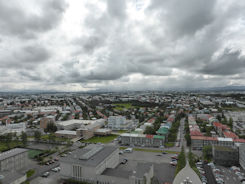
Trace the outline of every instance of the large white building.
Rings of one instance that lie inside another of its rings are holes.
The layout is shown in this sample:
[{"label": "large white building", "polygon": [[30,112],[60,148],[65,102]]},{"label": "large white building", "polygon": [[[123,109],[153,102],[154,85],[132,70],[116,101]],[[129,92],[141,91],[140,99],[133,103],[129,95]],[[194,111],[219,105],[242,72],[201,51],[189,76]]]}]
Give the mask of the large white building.
[{"label": "large white building", "polygon": [[239,163],[242,168],[245,169],[245,144],[241,144],[239,147]]},{"label": "large white building", "polygon": [[73,120],[61,121],[56,123],[56,124],[58,128],[59,129],[68,130],[72,130],[80,128],[86,126],[100,125],[103,126],[105,122],[105,120],[104,119],[92,120],[85,120],[71,119]]},{"label": "large white building", "polygon": [[104,177],[103,182],[100,180],[102,180],[101,175],[105,169],[110,168],[115,168],[119,163],[119,150],[118,148],[113,146],[93,145],[91,144],[84,148],[73,151],[69,156],[61,158],[60,163],[61,170],[60,174],[63,179],[67,179],[72,178],[79,181],[83,181],[99,183],[110,183],[112,181],[104,181],[106,180]]},{"label": "large white building", "polygon": [[26,132],[26,123],[15,123],[13,124],[9,124],[1,126],[0,127],[0,134],[15,133],[18,135],[19,135],[23,132]]},{"label": "large white building", "polygon": [[136,128],[137,124],[137,121],[131,120],[125,120],[127,119],[123,116],[109,116],[108,121],[108,125],[106,126],[112,130],[128,130]]}]

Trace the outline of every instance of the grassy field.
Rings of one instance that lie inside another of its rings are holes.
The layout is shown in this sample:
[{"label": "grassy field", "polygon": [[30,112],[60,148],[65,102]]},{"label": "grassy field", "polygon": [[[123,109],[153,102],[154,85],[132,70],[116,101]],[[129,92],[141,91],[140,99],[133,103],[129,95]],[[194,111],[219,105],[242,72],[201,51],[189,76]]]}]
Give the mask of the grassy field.
[{"label": "grassy field", "polygon": [[120,134],[128,132],[128,130],[115,130],[117,131],[112,131]]},{"label": "grassy field", "polygon": [[235,111],[245,111],[245,108],[239,107],[222,107],[222,110]]},{"label": "grassy field", "polygon": [[[133,148],[134,151],[140,151],[147,152],[162,153],[163,151],[161,150],[152,149],[138,148]],[[171,154],[177,154],[180,152],[174,151],[164,150],[164,153],[165,152]],[[118,149],[123,150],[127,148],[128,147],[121,147]]]},{"label": "grassy field", "polygon": [[26,174],[27,174],[27,178],[31,177],[35,172],[35,170],[33,169],[29,169],[31,170],[28,170]]},{"label": "grassy field", "polygon": [[90,138],[91,139],[85,140],[81,140],[81,142],[85,142],[86,144],[86,142],[93,143],[107,143],[112,142],[116,137],[117,139],[118,135],[108,135],[110,136],[98,137],[98,136]]},{"label": "grassy field", "polygon": [[165,143],[165,147],[174,147],[174,143],[172,142],[168,142],[170,143]]},{"label": "grassy field", "polygon": [[[22,143],[17,141],[13,141],[9,143],[9,147],[10,149],[14,148],[18,146],[21,146],[22,144]],[[8,147],[7,143],[0,142],[0,152],[2,152],[8,149]]]},{"label": "grassy field", "polygon": [[[69,138],[65,138],[55,137],[55,140],[58,141],[67,141],[68,139]],[[49,140],[49,135],[47,134],[48,135],[43,135],[41,136],[41,140]]]},{"label": "grassy field", "polygon": [[36,157],[35,156],[39,155],[40,154],[44,152],[40,150],[28,150],[28,157],[32,159]]},{"label": "grassy field", "polygon": [[123,109],[129,109],[134,108],[136,107],[131,105],[133,104],[129,103],[124,103],[120,104],[112,104],[116,106],[114,109],[116,110],[123,111]]}]

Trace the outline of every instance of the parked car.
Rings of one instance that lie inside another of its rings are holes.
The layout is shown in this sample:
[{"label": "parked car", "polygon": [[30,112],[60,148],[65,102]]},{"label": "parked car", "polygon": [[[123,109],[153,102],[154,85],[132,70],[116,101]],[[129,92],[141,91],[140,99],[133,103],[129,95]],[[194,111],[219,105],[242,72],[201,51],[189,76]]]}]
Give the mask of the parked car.
[{"label": "parked car", "polygon": [[126,164],[128,160],[126,159],[122,159],[124,160],[120,163],[122,164]]},{"label": "parked car", "polygon": [[172,161],[169,163],[173,166],[176,166],[177,164],[177,162],[176,161]]},{"label": "parked car", "polygon": [[119,151],[120,156],[122,153],[123,155],[123,151]]},{"label": "parked car", "polygon": [[48,177],[50,173],[49,172],[45,172],[42,176],[43,177]]}]

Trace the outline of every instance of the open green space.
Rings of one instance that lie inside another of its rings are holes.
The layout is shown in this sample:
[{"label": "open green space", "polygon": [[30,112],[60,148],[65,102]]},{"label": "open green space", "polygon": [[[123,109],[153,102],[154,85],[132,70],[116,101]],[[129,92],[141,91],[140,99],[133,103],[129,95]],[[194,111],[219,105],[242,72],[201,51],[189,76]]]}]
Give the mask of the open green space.
[{"label": "open green space", "polygon": [[32,159],[33,159],[40,154],[44,152],[45,151],[37,150],[28,150],[28,157]]},{"label": "open green space", "polygon": [[123,109],[127,109],[136,108],[136,106],[134,106],[130,103],[122,103],[118,104],[112,104],[116,106],[114,109],[116,110],[123,111]]},{"label": "open green space", "polygon": [[[55,137],[55,141],[66,141],[70,139],[66,138]],[[41,136],[41,140],[49,140],[49,135],[47,134],[48,135],[43,135]]]},{"label": "open green space", "polygon": [[27,178],[31,177],[35,172],[35,170],[33,169],[31,169],[26,172]]},{"label": "open green space", "polygon": [[120,134],[130,132],[127,130],[115,130],[117,131],[112,131],[118,133]]},{"label": "open green space", "polygon": [[[133,148],[134,151],[140,151],[147,152],[162,153],[163,151],[170,154],[179,154],[179,152],[177,151],[163,150],[152,149],[140,148]],[[123,150],[127,148],[128,147],[121,147],[118,149]]]},{"label": "open green space", "polygon": [[90,143],[107,143],[111,142],[119,136],[117,135],[110,135],[108,136],[96,136],[91,138],[87,140],[81,140],[81,142]]},{"label": "open green space", "polygon": [[8,143],[4,142],[0,142],[0,152],[6,151],[6,150],[14,148],[18,146],[22,146],[22,143],[18,141],[12,141]]},{"label": "open green space", "polygon": [[241,107],[223,107],[220,109],[224,110],[231,111],[245,111],[245,108]]},{"label": "open green space", "polygon": [[164,144],[166,148],[167,147],[174,147],[175,143],[173,142],[169,142]]}]

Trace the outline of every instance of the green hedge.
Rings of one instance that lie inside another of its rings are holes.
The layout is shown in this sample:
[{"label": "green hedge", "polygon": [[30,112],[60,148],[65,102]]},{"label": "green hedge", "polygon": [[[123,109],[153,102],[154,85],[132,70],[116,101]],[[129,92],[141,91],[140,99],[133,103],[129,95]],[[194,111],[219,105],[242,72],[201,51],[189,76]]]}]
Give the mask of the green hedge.
[{"label": "green hedge", "polygon": [[183,169],[186,165],[186,161],[184,149],[182,146],[181,151],[181,152],[178,157],[178,161],[175,173],[175,175],[177,175],[179,171]]}]

